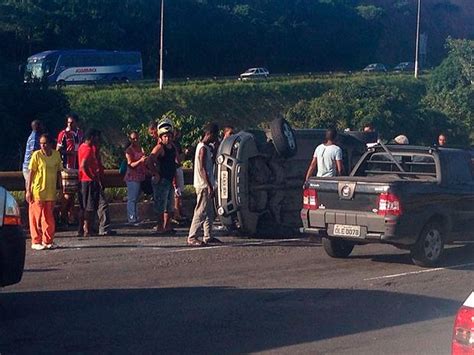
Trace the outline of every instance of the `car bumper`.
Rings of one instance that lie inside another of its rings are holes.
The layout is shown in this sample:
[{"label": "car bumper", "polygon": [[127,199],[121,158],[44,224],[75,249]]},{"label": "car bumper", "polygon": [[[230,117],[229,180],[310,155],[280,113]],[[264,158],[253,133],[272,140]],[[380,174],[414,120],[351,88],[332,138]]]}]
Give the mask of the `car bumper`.
[{"label": "car bumper", "polygon": [[24,233],[21,227],[13,226],[3,226],[0,230],[0,287],[16,284],[16,283],[20,282],[23,274],[25,259],[25,246],[26,242]]},{"label": "car bumper", "polygon": [[[299,231],[303,233],[314,234],[341,239],[356,241],[362,243],[384,243],[398,245],[410,245],[416,243],[415,234],[412,236],[399,235],[400,223],[398,218],[394,216],[380,216],[374,213],[366,212],[331,210],[322,210],[324,209],[313,210],[301,209],[301,215],[303,226]],[[360,226],[360,237],[339,236],[334,234],[334,226],[337,224],[355,226]]]}]

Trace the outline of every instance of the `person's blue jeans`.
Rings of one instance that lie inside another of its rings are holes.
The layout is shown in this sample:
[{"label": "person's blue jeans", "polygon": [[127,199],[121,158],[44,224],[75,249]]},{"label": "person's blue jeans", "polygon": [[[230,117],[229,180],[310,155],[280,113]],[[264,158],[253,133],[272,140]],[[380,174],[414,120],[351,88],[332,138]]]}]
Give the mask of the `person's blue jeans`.
[{"label": "person's blue jeans", "polygon": [[137,204],[141,189],[140,190],[141,183],[137,181],[127,181],[127,218],[129,223],[134,223],[138,221],[138,213]]}]

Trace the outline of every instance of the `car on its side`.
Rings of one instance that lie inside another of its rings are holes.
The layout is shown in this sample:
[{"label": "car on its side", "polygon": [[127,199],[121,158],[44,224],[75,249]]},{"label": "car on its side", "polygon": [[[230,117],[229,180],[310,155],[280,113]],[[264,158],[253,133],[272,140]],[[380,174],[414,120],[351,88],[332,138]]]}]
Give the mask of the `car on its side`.
[{"label": "car on its side", "polygon": [[[268,123],[268,129],[242,131],[223,140],[219,146],[216,170],[218,187],[216,193],[216,211],[223,226],[246,235],[257,235],[261,237],[294,236],[302,225],[300,215],[302,193],[301,189],[306,171],[311,161],[316,146],[324,141],[326,129],[293,129],[289,123],[281,117]],[[367,142],[373,141],[375,133],[353,132],[339,132],[337,142],[343,152],[343,158],[346,171],[350,171],[365,152]]]},{"label": "car on its side", "polygon": [[239,80],[264,79],[268,78],[269,74],[269,73],[268,69],[261,67],[257,67],[259,68],[251,68],[245,71],[244,73],[240,74]]},{"label": "car on its side", "polygon": [[413,62],[402,62],[398,64],[393,68],[394,73],[395,72],[401,72],[414,71],[415,67],[415,66]]},{"label": "car on its side", "polygon": [[371,73],[380,72],[387,72],[386,66],[384,64],[380,63],[374,63],[367,65],[363,70],[363,72]]},{"label": "car on its side", "polygon": [[21,224],[20,211],[17,203],[12,195],[2,187],[0,185],[0,287],[8,286],[20,282],[23,274],[25,258],[25,246],[26,242],[24,233]]},{"label": "car on its side", "polygon": [[452,355],[469,354],[474,354],[474,290],[466,300],[459,310],[456,316],[454,326],[452,340]]}]

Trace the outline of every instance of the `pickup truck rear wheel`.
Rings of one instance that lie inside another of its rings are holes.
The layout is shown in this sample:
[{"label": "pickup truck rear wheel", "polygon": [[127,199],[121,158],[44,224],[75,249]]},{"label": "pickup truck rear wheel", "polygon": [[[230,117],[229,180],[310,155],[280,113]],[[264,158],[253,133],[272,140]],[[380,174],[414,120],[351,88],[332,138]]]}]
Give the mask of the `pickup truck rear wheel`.
[{"label": "pickup truck rear wheel", "polygon": [[434,222],[429,222],[423,229],[416,244],[415,244],[411,250],[411,256],[412,260],[416,265],[424,267],[432,267],[439,263],[444,253],[444,242],[443,231],[440,225]]},{"label": "pickup truck rear wheel", "polygon": [[344,258],[348,257],[351,253],[354,247],[353,243],[342,240],[337,240],[326,238],[322,238],[322,242],[325,252],[330,256],[336,258]]}]

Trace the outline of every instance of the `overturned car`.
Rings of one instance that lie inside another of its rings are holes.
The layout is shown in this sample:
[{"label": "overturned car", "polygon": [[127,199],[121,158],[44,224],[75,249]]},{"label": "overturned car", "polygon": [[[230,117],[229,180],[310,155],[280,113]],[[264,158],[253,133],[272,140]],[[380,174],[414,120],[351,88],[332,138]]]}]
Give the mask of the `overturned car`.
[{"label": "overturned car", "polygon": [[[324,129],[293,129],[285,119],[278,119],[271,122],[268,129],[244,131],[227,138],[221,144],[216,157],[217,167],[216,171],[218,186],[216,197],[216,210],[222,224],[228,228],[239,231],[243,234],[265,236],[283,236],[295,233],[301,225],[300,212],[302,200],[302,187],[307,168],[312,158],[315,147],[323,142],[325,134]],[[346,132],[339,134],[337,142],[343,151],[343,158],[346,171],[350,171],[365,151],[367,142],[376,141],[376,133]]]}]

